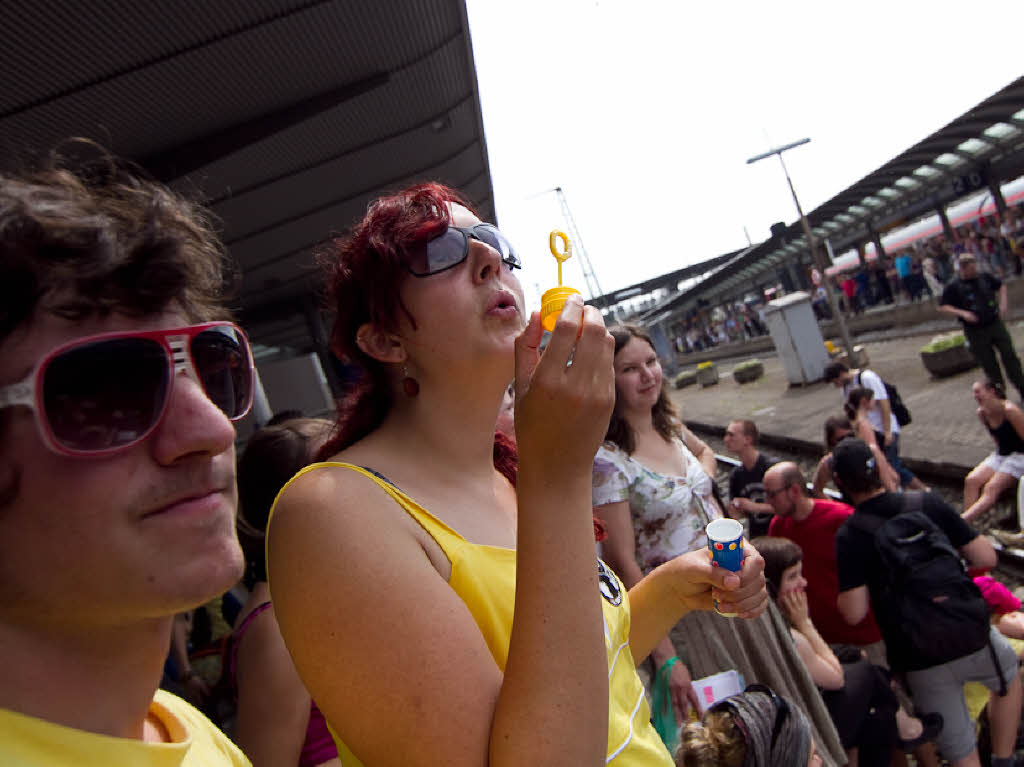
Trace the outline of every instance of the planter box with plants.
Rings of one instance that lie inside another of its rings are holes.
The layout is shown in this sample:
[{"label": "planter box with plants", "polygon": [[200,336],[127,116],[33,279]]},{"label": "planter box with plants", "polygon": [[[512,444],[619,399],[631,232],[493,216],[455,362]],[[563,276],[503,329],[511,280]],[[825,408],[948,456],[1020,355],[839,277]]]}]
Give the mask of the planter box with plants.
[{"label": "planter box with plants", "polygon": [[947,377],[976,367],[978,363],[968,348],[964,335],[961,332],[947,335],[935,337],[929,344],[921,348],[920,353],[922,362],[931,375],[937,378]]},{"label": "planter box with plants", "polygon": [[707,361],[698,364],[696,371],[696,378],[701,387],[707,387],[718,383],[719,379],[718,369],[714,362]]},{"label": "planter box with plants", "polygon": [[676,389],[681,389],[694,384],[697,382],[697,373],[693,370],[681,372],[673,378],[673,384]]},{"label": "planter box with plants", "polygon": [[742,384],[754,381],[763,376],[764,372],[764,367],[762,362],[757,359],[752,359],[739,364],[733,370],[733,377],[737,383]]}]

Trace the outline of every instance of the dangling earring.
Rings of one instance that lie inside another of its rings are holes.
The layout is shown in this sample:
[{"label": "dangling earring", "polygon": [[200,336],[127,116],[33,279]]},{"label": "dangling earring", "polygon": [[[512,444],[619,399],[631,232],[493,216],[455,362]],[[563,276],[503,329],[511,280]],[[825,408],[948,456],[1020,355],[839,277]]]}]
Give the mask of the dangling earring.
[{"label": "dangling earring", "polygon": [[402,374],[403,372],[403,377],[401,381],[402,390],[407,397],[412,398],[416,397],[419,393],[420,387],[418,381],[409,375],[408,367],[407,364],[403,363]]}]

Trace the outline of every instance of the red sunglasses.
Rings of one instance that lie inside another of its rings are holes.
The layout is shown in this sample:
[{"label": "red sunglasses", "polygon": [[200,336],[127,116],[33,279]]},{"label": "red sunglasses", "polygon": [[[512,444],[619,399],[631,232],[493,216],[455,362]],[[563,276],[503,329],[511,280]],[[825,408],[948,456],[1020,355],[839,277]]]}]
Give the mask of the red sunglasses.
[{"label": "red sunglasses", "polygon": [[243,417],[251,407],[254,385],[254,365],[249,342],[240,328],[230,322],[211,322],[174,329],[133,332],[110,332],[77,339],[51,350],[24,380],[0,388],[0,410],[18,405],[32,408],[44,442],[57,453],[76,456],[108,455],[141,442],[159,425],[165,413],[175,375],[184,370],[194,376],[212,402],[233,422]]}]

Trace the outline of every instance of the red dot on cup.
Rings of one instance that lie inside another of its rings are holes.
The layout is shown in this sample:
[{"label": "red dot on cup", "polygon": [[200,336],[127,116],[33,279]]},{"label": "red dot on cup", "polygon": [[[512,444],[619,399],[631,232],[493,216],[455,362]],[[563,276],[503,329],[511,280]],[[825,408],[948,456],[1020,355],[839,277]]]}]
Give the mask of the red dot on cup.
[{"label": "red dot on cup", "polygon": [[723,550],[723,548],[724,548],[722,543],[716,543],[715,546],[716,550]]},{"label": "red dot on cup", "polygon": [[715,567],[719,567],[719,563],[718,562],[713,560],[712,562],[712,566]]}]

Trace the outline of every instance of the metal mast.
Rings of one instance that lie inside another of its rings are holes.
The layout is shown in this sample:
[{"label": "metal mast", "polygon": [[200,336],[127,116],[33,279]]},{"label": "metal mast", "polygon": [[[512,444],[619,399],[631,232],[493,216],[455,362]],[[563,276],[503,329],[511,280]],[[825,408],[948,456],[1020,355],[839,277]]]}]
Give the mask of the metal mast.
[{"label": "metal mast", "polygon": [[578,255],[586,284],[592,300],[604,295],[601,289],[579,232],[577,228],[564,192],[558,185],[554,190],[558,198],[563,216],[566,221],[573,247],[574,255]]}]

